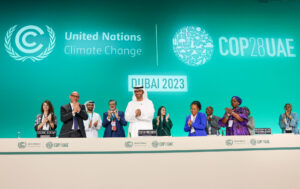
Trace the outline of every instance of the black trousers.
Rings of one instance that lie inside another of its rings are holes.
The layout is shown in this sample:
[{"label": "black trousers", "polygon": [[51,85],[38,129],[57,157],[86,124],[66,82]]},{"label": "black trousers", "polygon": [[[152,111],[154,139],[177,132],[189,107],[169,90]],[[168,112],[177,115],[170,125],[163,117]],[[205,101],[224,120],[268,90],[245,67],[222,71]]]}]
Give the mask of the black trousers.
[{"label": "black trousers", "polygon": [[78,131],[71,131],[67,133],[63,134],[60,135],[60,138],[82,138],[83,136],[81,132],[79,131],[81,130],[76,130]]}]

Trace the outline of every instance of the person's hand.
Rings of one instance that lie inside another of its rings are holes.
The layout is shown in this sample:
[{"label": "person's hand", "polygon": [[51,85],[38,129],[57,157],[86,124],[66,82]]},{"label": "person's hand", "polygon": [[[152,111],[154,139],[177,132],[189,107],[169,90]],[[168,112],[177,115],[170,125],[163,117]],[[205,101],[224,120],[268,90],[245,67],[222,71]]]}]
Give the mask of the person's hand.
[{"label": "person's hand", "polygon": [[188,125],[190,128],[193,123],[191,120],[188,120]]},{"label": "person's hand", "polygon": [[97,127],[98,123],[98,119],[94,124],[94,127]]},{"label": "person's hand", "polygon": [[50,113],[47,118],[50,123],[52,121],[52,117]]},{"label": "person's hand", "polygon": [[111,117],[111,111],[106,112],[108,113],[107,119],[110,119]]},{"label": "person's hand", "polygon": [[285,113],[285,117],[288,117],[289,119],[293,119],[292,118],[289,112],[287,110]]},{"label": "person's hand", "polygon": [[286,115],[286,111],[283,115],[282,122],[283,123],[285,123]]},{"label": "person's hand", "polygon": [[228,108],[228,112],[230,115],[233,111],[231,108]]},{"label": "person's hand", "polygon": [[115,114],[117,120],[121,119],[120,118],[118,113],[118,109],[116,109]]},{"label": "person's hand", "polygon": [[90,129],[92,126],[92,120],[90,120],[89,127]]},{"label": "person's hand", "polygon": [[211,121],[211,116],[208,116],[207,119],[209,121]]},{"label": "person's hand", "polygon": [[225,108],[225,110],[227,114],[227,116],[230,116],[233,110],[230,108]]},{"label": "person's hand", "polygon": [[47,123],[48,122],[48,118],[46,117],[44,117],[43,122],[43,123]]},{"label": "person's hand", "polygon": [[166,117],[166,122],[168,122],[169,118],[169,114],[167,114]]},{"label": "person's hand", "polygon": [[73,109],[73,113],[77,113],[80,112],[80,107],[78,102],[76,102],[75,104],[74,102]]},{"label": "person's hand", "polygon": [[159,126],[159,121],[160,123],[159,118],[161,117],[157,116],[156,121],[157,119],[156,125]]},{"label": "person's hand", "polygon": [[136,113],[136,117],[139,117],[141,114],[141,110],[139,109],[137,109],[135,113]]}]

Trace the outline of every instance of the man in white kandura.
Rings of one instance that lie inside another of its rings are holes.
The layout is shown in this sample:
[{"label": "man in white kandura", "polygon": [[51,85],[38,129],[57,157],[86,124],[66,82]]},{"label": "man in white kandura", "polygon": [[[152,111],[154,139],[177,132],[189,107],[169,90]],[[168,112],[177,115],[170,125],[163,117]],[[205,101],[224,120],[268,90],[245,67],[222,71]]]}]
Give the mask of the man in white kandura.
[{"label": "man in white kandura", "polygon": [[128,133],[128,137],[138,137],[138,131],[141,130],[152,130],[153,128],[152,124],[152,120],[154,116],[154,111],[155,113],[154,107],[152,101],[148,99],[147,95],[147,91],[142,87],[144,86],[136,86],[138,87],[134,87],[134,93],[132,99],[133,100],[128,103],[125,113],[125,120],[130,123],[129,126]]},{"label": "man in white kandura", "polygon": [[95,104],[94,101],[87,101],[85,104],[88,114],[88,119],[83,121],[85,122],[84,123],[86,135],[87,138],[98,138],[98,131],[100,130],[102,123],[102,121],[100,116],[98,113],[94,112],[95,108]]}]

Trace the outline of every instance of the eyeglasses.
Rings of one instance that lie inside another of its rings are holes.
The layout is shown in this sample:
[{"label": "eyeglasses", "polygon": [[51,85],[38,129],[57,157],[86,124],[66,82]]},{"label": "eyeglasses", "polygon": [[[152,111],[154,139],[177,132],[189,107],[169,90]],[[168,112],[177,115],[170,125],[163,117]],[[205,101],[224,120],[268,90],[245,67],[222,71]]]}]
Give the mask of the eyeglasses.
[{"label": "eyeglasses", "polygon": [[74,97],[79,98],[79,96],[73,95],[70,96]]}]

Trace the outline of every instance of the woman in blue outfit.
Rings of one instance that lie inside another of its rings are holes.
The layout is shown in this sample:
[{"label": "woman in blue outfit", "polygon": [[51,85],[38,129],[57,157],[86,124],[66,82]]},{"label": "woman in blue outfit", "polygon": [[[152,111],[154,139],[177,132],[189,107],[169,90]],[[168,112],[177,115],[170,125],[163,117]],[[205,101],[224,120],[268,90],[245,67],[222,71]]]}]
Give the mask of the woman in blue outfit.
[{"label": "woman in blue outfit", "polygon": [[204,113],[199,112],[201,109],[201,105],[199,101],[193,101],[191,105],[191,115],[187,116],[186,119],[184,130],[185,132],[189,132],[189,135],[187,136],[207,136],[205,129],[207,121],[206,117]]},{"label": "woman in blue outfit", "polygon": [[284,109],[285,109],[285,113],[281,114],[279,118],[279,125],[282,130],[282,133],[291,133],[298,134],[298,126],[299,120],[298,116],[296,112],[292,112],[292,105],[290,104],[285,104]]}]

